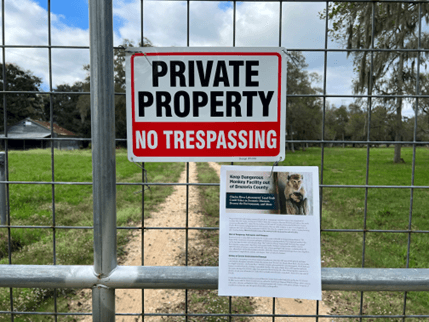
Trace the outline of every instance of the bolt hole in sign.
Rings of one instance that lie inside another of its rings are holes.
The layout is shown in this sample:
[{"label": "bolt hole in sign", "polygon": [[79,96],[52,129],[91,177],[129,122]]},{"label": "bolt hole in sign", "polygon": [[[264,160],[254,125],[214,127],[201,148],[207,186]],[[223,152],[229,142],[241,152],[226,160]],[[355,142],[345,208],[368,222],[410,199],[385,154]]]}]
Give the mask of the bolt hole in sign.
[{"label": "bolt hole in sign", "polygon": [[159,161],[272,161],[284,159],[285,139],[286,85],[286,51],[282,48],[152,48],[128,48],[126,52],[127,138],[129,160],[134,162]]}]

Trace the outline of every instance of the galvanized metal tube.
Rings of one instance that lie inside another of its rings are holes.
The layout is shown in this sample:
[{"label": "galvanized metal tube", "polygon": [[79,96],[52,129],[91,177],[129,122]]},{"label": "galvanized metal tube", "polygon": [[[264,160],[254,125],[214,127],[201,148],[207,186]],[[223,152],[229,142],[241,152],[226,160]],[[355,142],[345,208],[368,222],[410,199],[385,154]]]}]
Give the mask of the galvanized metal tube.
[{"label": "galvanized metal tube", "polygon": [[[7,214],[6,205],[6,190],[5,183],[0,183],[0,224],[2,225],[6,225],[6,218]],[[5,152],[0,152],[0,181],[5,181]]]},{"label": "galvanized metal tube", "polygon": [[[350,319],[354,318],[375,319],[383,319],[388,318],[393,319],[404,318],[402,317],[413,319],[425,319],[429,318],[428,314],[414,315],[404,315],[394,314],[372,315],[368,314],[358,315],[359,314],[354,315],[350,314],[346,315],[334,314],[325,315],[305,314],[276,314],[275,316],[272,314],[242,314],[236,313],[232,314],[226,313],[188,313],[188,317],[214,317],[221,318],[230,316],[234,318],[250,317],[261,318],[265,317],[292,318],[317,318],[315,317],[332,319],[337,318],[345,318]],[[29,315],[42,316],[53,315],[53,312],[42,312],[0,311],[0,314],[9,314],[13,313],[16,315]],[[162,318],[173,317],[184,317],[185,313],[146,313],[144,317],[158,317]],[[56,313],[60,316],[86,316],[91,314],[87,313],[72,312],[70,313]],[[140,317],[141,313],[116,313],[116,316]]]},{"label": "galvanized metal tube", "polygon": [[[367,94],[287,94],[287,97],[313,97],[320,98],[318,97],[337,98],[365,98],[370,96]],[[387,95],[379,94],[374,94],[370,97],[377,98],[429,98],[429,95],[425,94],[415,95],[417,94],[391,94]],[[359,50],[344,50],[326,49],[328,50],[304,49],[300,50],[294,49],[288,49],[289,52],[295,51],[318,52],[364,52],[371,52],[371,49]],[[43,94],[56,95],[89,95],[89,92],[56,92],[44,91]],[[41,92],[35,91],[12,91],[6,90],[1,93],[8,94],[37,94]],[[405,49],[400,52],[410,52],[414,53],[418,52],[427,53],[429,52],[429,50],[405,50]],[[115,95],[120,96],[126,96],[126,93],[122,92],[116,92]],[[375,50],[378,51],[389,52],[390,50]],[[52,140],[55,138],[48,138],[47,140]],[[68,137],[62,140],[70,140]],[[79,138],[82,139],[87,140],[89,139],[83,138]],[[397,50],[392,50],[395,52],[399,51]],[[52,48],[56,48],[53,45]],[[118,47],[115,49],[119,49]]]},{"label": "galvanized metal tube", "polygon": [[[161,267],[151,266],[118,266],[109,276],[101,277],[96,275],[92,266],[26,265],[0,265],[0,287],[9,287],[26,288],[30,287],[51,288],[80,288],[107,289],[111,290],[119,288],[136,289],[217,289],[218,283],[218,267],[205,267],[185,266],[177,267],[165,266]],[[399,269],[365,268],[322,268],[322,290],[372,291],[429,291],[429,269]]]},{"label": "galvanized metal tube", "polygon": [[0,265],[0,270],[3,274],[0,274],[0,287],[8,287],[25,288],[30,288],[34,287],[41,288],[89,288],[97,284],[98,280],[95,274],[92,266],[45,265]]},{"label": "galvanized metal tube", "polygon": [[[323,48],[288,48],[288,51],[311,52],[322,52],[326,51],[333,52],[396,52],[423,52],[421,53],[429,52],[429,49],[424,48],[416,49],[418,48],[406,49],[400,49],[391,48],[393,49],[377,48],[371,49],[349,48],[331,48],[327,49]],[[1,45],[0,43],[0,48],[9,49],[45,49],[49,48],[56,49],[82,49],[86,50],[90,48],[87,46],[76,46],[54,45],[51,46],[47,45]],[[81,95],[90,94],[87,92],[49,92],[47,91],[43,93],[50,94],[68,94]],[[18,92],[23,93],[23,92],[36,94],[39,91],[7,91],[10,93],[16,93]],[[325,2],[326,0],[321,1],[309,0],[302,0],[298,2]],[[409,3],[422,3],[427,0],[424,0],[419,2],[412,0],[409,1]],[[115,46],[112,48],[117,49],[122,48],[118,46]],[[383,0],[386,2],[392,2],[392,0]],[[402,2],[407,4],[407,1],[397,0]],[[256,2],[260,2],[262,0],[255,0]],[[350,2],[350,0],[343,0],[346,2]],[[201,0],[190,0],[193,1],[203,1]],[[283,0],[279,0],[275,2],[285,1]],[[366,2],[370,2],[370,0],[365,0]],[[156,1],[164,1],[162,0],[153,0]],[[173,0],[164,0],[167,1],[175,1]],[[218,0],[210,0],[213,1],[220,1]],[[184,1],[182,0],[175,0],[178,1]],[[116,93],[117,95],[122,93]],[[142,0],[147,1],[149,0]]]},{"label": "galvanized metal tube", "polygon": [[[114,94],[113,51],[113,16],[112,1],[92,0],[89,4],[90,36],[91,108],[92,152],[93,172],[93,207],[94,229],[94,269],[98,277],[107,277],[117,267],[116,250],[116,170],[115,147],[115,117]],[[93,321],[101,321],[106,322],[115,320],[115,291],[103,288],[93,288]]]},{"label": "galvanized metal tube", "polygon": [[[115,290],[106,287],[101,285],[99,285],[94,288],[93,287],[92,305],[93,317],[93,321],[101,321],[99,322],[108,321],[115,321]],[[114,305],[110,305],[111,302]]]},{"label": "galvanized metal tube", "polygon": [[218,281],[218,267],[202,267],[182,266],[178,267],[162,266],[119,266],[109,277],[102,280],[102,283],[112,288],[119,288],[170,289],[217,289]]},{"label": "galvanized metal tube", "polygon": [[90,14],[91,80],[91,120],[92,142],[93,183],[94,229],[94,252],[95,270],[97,274],[107,275],[117,266],[116,255],[116,188],[115,131],[113,61],[113,42],[112,5],[111,1],[94,0],[89,3]]}]

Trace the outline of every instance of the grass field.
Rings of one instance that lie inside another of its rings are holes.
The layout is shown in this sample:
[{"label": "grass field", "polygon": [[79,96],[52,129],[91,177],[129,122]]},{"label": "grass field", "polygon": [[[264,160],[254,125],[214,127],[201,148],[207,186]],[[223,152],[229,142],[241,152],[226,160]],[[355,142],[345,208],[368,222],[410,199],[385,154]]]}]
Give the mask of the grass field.
[{"label": "grass field", "polygon": [[[406,268],[408,238],[411,237],[409,268],[429,268],[429,234],[417,233],[412,234],[400,233],[367,232],[366,236],[364,260],[364,267],[385,268]],[[407,230],[410,220],[410,189],[368,188],[366,230]],[[323,188],[321,229],[363,229],[365,220],[365,188]],[[364,185],[366,181],[367,148],[325,148],[324,153],[323,185]],[[371,148],[369,156],[369,168],[368,185],[401,185],[410,186],[412,182],[412,170],[413,148],[402,148],[402,157],[406,163],[393,164],[393,148]],[[321,248],[324,267],[363,267],[363,232],[321,232]],[[363,314],[403,314],[404,292],[365,292],[363,300]],[[428,210],[429,206],[429,189],[414,189],[413,196],[411,226],[412,230],[429,230]],[[327,292],[328,303],[335,309],[333,313],[358,314],[360,305],[360,292]],[[283,166],[317,166],[321,167],[321,148],[310,148],[303,152],[287,153],[285,161],[279,164]],[[414,186],[429,186],[429,149],[425,147],[416,149],[416,160]],[[408,292],[407,298],[406,314],[429,314],[429,292]]]},{"label": "grass field", "polygon": [[[10,184],[10,210],[11,226],[52,226],[53,220],[52,185]],[[92,226],[92,185],[55,185],[54,191],[55,201],[55,225],[60,226]],[[53,229],[29,228],[12,228],[11,233],[13,252],[11,258],[12,264],[27,264],[48,265],[54,263],[53,244]],[[93,233],[91,229],[56,229],[55,235],[56,243],[56,265],[93,265]],[[9,163],[10,181],[52,181],[50,150],[9,151]],[[68,151],[56,151],[54,161],[55,181],[68,182],[92,182],[92,159],[90,150]],[[141,220],[142,186],[134,186],[117,185],[117,226],[128,226]],[[19,311],[31,310],[44,311],[55,311],[52,299],[53,290],[27,289],[14,289],[14,310]],[[145,166],[150,182],[176,182],[184,168],[184,163],[147,163]],[[117,182],[142,182],[142,169],[127,160],[126,150],[117,150],[116,167]],[[150,191],[145,191],[145,215],[147,215],[174,190],[172,186],[152,186]],[[9,264],[7,229],[3,228],[0,232],[0,264]],[[67,302],[76,293],[69,290],[59,292],[58,311],[68,312]],[[9,289],[0,289],[0,310],[10,311]],[[118,257],[124,253],[123,248],[128,240],[128,230],[118,230]],[[50,321],[51,317],[45,316],[16,316],[14,321]],[[10,315],[0,316],[0,321],[10,321]],[[74,318],[62,318],[62,321],[72,321]]]},{"label": "grass field", "polygon": [[[366,188],[327,188],[323,190],[322,207],[322,229],[363,229],[392,230],[408,229],[410,221],[410,189],[369,188],[367,192],[367,203],[365,204]],[[406,268],[408,242],[410,237],[410,249],[409,268],[429,268],[429,234],[419,233],[401,233],[367,232],[365,238],[364,267]],[[11,225],[52,225],[52,185],[18,185],[10,184]],[[324,153],[323,185],[364,185],[366,181],[366,170],[367,150],[363,148],[325,148]],[[75,186],[55,185],[55,203],[56,225],[79,226],[92,226],[92,211],[91,186]],[[53,264],[53,240],[52,229],[28,229],[12,228],[12,264]],[[372,148],[370,152],[368,185],[412,185],[412,148],[402,148],[402,156],[406,163],[393,164],[393,148]],[[363,232],[328,232],[322,231],[322,255],[325,267],[362,267]],[[56,229],[56,264],[92,264],[92,230],[74,230]],[[42,150],[22,152],[10,152],[9,158],[10,180],[24,181],[52,181],[50,151]],[[68,152],[55,151],[55,181],[92,182],[91,151]],[[402,314],[404,294],[400,292],[365,292],[363,299],[363,314]],[[118,226],[141,220],[141,188],[136,186],[117,186]],[[14,289],[15,310],[35,310],[53,311],[53,303],[49,300],[52,291],[34,289],[28,290]],[[428,230],[429,189],[414,189],[413,194],[411,225],[412,230]],[[326,292],[326,298],[334,313],[359,314],[360,292]],[[175,182],[183,168],[183,163],[162,164],[149,162],[146,166],[150,182]],[[321,166],[321,148],[310,148],[304,152],[288,153],[285,161],[279,165],[302,166]],[[141,182],[141,169],[126,160],[126,152],[119,150],[117,156],[117,177],[119,182]],[[429,186],[429,148],[417,148],[414,186]],[[205,200],[206,226],[218,225],[218,193],[214,187],[201,190]],[[406,314],[429,314],[429,292],[408,292]],[[171,192],[172,187],[152,187],[151,192],[145,193],[145,209],[147,213]],[[217,234],[207,233],[205,237],[212,251],[201,257],[201,265],[217,265],[217,254],[212,252],[218,242]],[[7,264],[7,229],[3,228],[0,233],[0,264]],[[212,172],[207,169],[207,164],[199,164],[200,182],[212,182],[215,178]],[[0,310],[10,310],[9,289],[0,289]],[[126,231],[120,231],[118,238],[118,254],[128,237]],[[16,317],[15,321],[50,321],[48,316],[38,320],[32,315],[30,319],[23,317]],[[190,297],[196,306],[200,305],[201,294]],[[64,293],[60,297],[69,298],[74,293]],[[221,303],[221,312],[227,308],[226,303]],[[59,307],[59,311],[68,311],[66,307]]]}]

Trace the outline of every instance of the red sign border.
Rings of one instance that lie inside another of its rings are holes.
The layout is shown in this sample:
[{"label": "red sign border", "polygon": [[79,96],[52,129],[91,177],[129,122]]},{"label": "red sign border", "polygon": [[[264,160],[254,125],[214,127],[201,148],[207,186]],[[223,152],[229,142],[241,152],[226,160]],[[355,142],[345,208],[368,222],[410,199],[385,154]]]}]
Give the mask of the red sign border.
[{"label": "red sign border", "polygon": [[[136,57],[147,56],[145,57],[158,56],[278,56],[278,88],[277,111],[277,122],[234,122],[234,124],[245,124],[274,123],[278,128],[278,133],[281,133],[281,115],[282,71],[282,57],[280,53],[276,52],[202,52],[198,51],[196,52],[164,52],[142,53],[140,52],[132,54],[130,58],[131,70],[131,97],[132,119],[132,123],[131,127],[132,131],[132,150],[135,157],[140,158],[146,158],[146,156],[137,155],[135,149],[135,143],[136,137],[134,136],[136,123],[151,123],[168,124],[172,126],[182,124],[184,122],[135,122],[135,110],[134,61]],[[281,148],[279,143],[278,149],[273,149],[272,155],[261,154],[252,151],[251,155],[230,155],[222,156],[222,158],[255,157],[267,157],[271,158],[279,155]],[[193,158],[214,158],[214,156],[206,155],[208,156],[200,155],[196,156],[188,155],[184,156],[180,155],[174,155],[168,156],[152,154],[147,158],[182,158],[186,157]],[[205,121],[199,122],[186,122],[187,125],[203,123],[212,123]],[[230,123],[228,122],[212,122],[215,123]]]}]

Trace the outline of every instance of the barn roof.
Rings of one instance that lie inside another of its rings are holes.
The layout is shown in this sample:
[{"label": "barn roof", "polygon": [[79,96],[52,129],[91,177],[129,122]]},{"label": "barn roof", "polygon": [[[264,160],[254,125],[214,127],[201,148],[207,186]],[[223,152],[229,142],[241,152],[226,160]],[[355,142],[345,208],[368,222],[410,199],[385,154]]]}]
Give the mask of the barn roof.
[{"label": "barn roof", "polygon": [[[70,136],[75,136],[76,134],[66,129],[61,127],[54,123],[53,126],[53,132],[59,135]],[[50,123],[50,122],[34,120],[32,119],[28,118],[25,120],[31,121],[44,127],[45,128],[50,131],[51,130]]]},{"label": "barn roof", "polygon": [[[7,137],[14,138],[18,138],[22,139],[31,138],[45,138],[51,136],[51,131],[50,122],[35,120],[30,118],[26,118],[8,129]],[[76,136],[76,134],[68,130],[61,127],[54,123],[53,130],[54,133],[61,136]],[[4,138],[5,136],[4,134],[0,134],[0,138]],[[27,127],[31,124],[34,126]],[[30,124],[27,124],[28,121]]]}]

